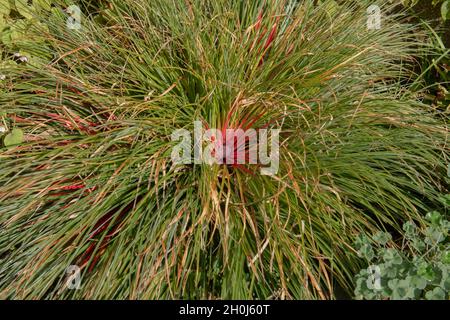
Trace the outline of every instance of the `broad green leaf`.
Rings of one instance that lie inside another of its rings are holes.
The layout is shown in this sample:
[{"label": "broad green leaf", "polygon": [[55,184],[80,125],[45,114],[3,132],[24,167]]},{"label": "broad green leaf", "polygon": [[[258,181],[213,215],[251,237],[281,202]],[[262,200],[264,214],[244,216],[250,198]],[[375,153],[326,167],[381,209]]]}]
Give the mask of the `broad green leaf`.
[{"label": "broad green leaf", "polygon": [[23,142],[24,135],[22,130],[17,128],[14,128],[10,133],[5,136],[4,141],[4,145],[8,147],[9,146],[15,145],[19,144]]}]

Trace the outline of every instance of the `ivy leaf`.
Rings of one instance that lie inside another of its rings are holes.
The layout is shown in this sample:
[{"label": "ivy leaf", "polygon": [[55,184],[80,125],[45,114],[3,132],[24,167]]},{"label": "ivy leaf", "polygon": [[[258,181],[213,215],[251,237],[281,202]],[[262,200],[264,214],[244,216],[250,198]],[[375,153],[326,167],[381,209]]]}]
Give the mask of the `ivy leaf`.
[{"label": "ivy leaf", "polygon": [[382,263],[378,264],[379,268],[381,279],[391,279],[398,278],[397,274],[399,270],[399,269],[397,266],[390,263]]},{"label": "ivy leaf", "polygon": [[418,267],[418,269],[417,274],[421,276],[427,280],[428,281],[433,281],[435,278],[436,274],[432,266],[425,262],[422,262]]},{"label": "ivy leaf", "polygon": [[424,290],[427,285],[427,280],[424,278],[420,276],[411,276],[410,278],[410,282],[411,286],[412,286],[420,290]]},{"label": "ivy leaf", "polygon": [[23,142],[24,135],[22,130],[17,128],[14,128],[10,133],[5,136],[4,141],[4,145],[7,147],[19,144]]},{"label": "ivy leaf", "polygon": [[404,222],[403,229],[407,238],[413,238],[417,233],[417,227],[415,223],[411,221],[409,221],[405,223]]},{"label": "ivy leaf", "polygon": [[394,279],[388,282],[389,287],[392,289],[392,299],[395,300],[401,300],[414,299],[418,297],[420,292],[411,282],[412,278],[408,277],[402,280]]},{"label": "ivy leaf", "polygon": [[368,238],[365,234],[360,234],[356,237],[355,244],[355,248],[358,250],[360,250],[363,246],[368,245],[370,245],[370,242]]},{"label": "ivy leaf", "polygon": [[426,245],[425,242],[418,238],[414,238],[412,242],[411,243],[412,247],[416,249],[416,250],[420,252],[426,249]]},{"label": "ivy leaf", "polygon": [[425,241],[427,244],[432,245],[439,243],[445,240],[444,234],[438,229],[434,227],[428,227],[425,232],[426,236]]},{"label": "ivy leaf", "polygon": [[389,233],[380,231],[381,232],[379,232],[373,236],[374,241],[381,245],[386,245],[392,238],[392,237]]},{"label": "ivy leaf", "polygon": [[445,292],[442,288],[438,287],[437,287],[432,290],[433,291],[429,291],[425,294],[425,298],[428,300],[445,300],[446,298],[446,294]]},{"label": "ivy leaf", "polygon": [[374,259],[375,255],[374,251],[371,245],[369,244],[364,244],[360,249],[358,252],[359,256],[364,258],[370,262],[371,261]]},{"label": "ivy leaf", "polygon": [[386,249],[384,253],[383,258],[385,262],[390,262],[390,263],[398,265],[402,263],[403,261],[403,260],[400,254],[395,249],[389,248],[390,249]]}]

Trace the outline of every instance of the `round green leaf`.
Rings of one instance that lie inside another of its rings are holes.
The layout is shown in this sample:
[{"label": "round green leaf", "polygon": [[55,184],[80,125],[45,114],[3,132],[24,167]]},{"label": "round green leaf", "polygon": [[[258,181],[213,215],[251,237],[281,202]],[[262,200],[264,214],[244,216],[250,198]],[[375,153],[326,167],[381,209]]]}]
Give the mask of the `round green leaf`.
[{"label": "round green leaf", "polygon": [[401,256],[395,249],[389,248],[384,253],[383,258],[385,262],[389,262],[397,265],[402,263],[403,261],[402,257]]},{"label": "round green leaf", "polygon": [[380,231],[378,233],[373,236],[374,241],[381,245],[386,245],[391,239],[392,241],[392,237],[389,233]]},{"label": "round green leaf", "polygon": [[9,146],[15,145],[19,144],[23,142],[24,135],[22,130],[17,128],[14,128],[10,133],[5,136],[4,141],[4,145],[8,147]]},{"label": "round green leaf", "polygon": [[439,212],[435,211],[427,213],[426,218],[429,221],[434,225],[437,226],[439,225],[442,218],[442,216]]},{"label": "round green leaf", "polygon": [[410,278],[410,285],[420,290],[424,290],[427,285],[427,280],[424,278],[420,276],[413,276],[411,277]]},{"label": "round green leaf", "polygon": [[441,288],[439,287],[437,287],[432,290],[433,291],[428,291],[425,296],[427,300],[444,300],[446,299],[446,295],[445,291]]},{"label": "round green leaf", "polygon": [[358,252],[359,255],[369,261],[371,261],[374,259],[375,255],[373,248],[368,244],[364,244]]}]

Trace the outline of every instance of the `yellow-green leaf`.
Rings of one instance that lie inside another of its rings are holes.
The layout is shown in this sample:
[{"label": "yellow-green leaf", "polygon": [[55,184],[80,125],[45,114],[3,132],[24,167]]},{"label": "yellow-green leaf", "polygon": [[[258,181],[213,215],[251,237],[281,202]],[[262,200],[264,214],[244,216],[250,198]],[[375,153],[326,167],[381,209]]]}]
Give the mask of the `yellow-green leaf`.
[{"label": "yellow-green leaf", "polygon": [[15,5],[18,12],[24,17],[28,19],[32,19],[35,15],[35,10],[32,6],[28,5],[28,4],[27,0],[16,0]]},{"label": "yellow-green leaf", "polygon": [[10,12],[10,6],[9,1],[6,1],[2,0],[0,4],[0,16],[8,16]]},{"label": "yellow-green leaf", "polygon": [[19,144],[23,142],[24,135],[22,130],[17,128],[14,128],[10,133],[5,136],[4,141],[4,145],[8,147],[9,146],[15,145]]},{"label": "yellow-green leaf", "polygon": [[5,20],[3,16],[1,14],[0,16],[0,33],[5,27]]},{"label": "yellow-green leaf", "polygon": [[51,9],[51,0],[33,0],[33,4],[35,8],[40,9],[47,10],[45,11],[50,11]]}]

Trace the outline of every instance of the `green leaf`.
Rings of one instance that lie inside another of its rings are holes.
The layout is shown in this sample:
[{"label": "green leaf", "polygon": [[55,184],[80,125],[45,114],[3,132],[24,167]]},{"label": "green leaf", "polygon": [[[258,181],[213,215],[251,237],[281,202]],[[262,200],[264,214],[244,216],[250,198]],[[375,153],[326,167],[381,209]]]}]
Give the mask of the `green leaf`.
[{"label": "green leaf", "polygon": [[447,275],[446,273],[441,280],[440,286],[445,290],[448,292],[450,289],[450,277],[448,275],[448,270],[445,271],[447,271]]},{"label": "green leaf", "polygon": [[443,253],[442,256],[442,261],[445,265],[446,264],[450,265],[450,251],[447,251]]},{"label": "green leaf", "polygon": [[444,2],[441,7],[441,15],[443,20],[446,21],[448,19],[450,19],[450,0],[448,0]]},{"label": "green leaf", "polygon": [[381,245],[386,245],[392,238],[392,237],[389,233],[380,231],[381,232],[379,232],[373,236],[374,241]]},{"label": "green leaf", "polygon": [[431,212],[430,212],[426,215],[426,219],[431,222],[431,224],[435,226],[439,226],[442,218],[442,216],[439,212],[435,211]]},{"label": "green leaf", "polygon": [[17,128],[14,128],[10,133],[5,136],[4,141],[4,145],[8,147],[9,146],[15,145],[19,144],[23,142],[24,135],[22,130]]},{"label": "green leaf", "polygon": [[42,10],[50,11],[51,9],[51,0],[33,0],[33,4],[36,9],[39,10],[44,9]]},{"label": "green leaf", "polygon": [[419,265],[417,274],[423,277],[428,281],[432,281],[435,280],[436,274],[436,272],[434,271],[432,266],[425,262],[420,265]]},{"label": "green leaf", "polygon": [[360,234],[356,237],[355,244],[355,248],[358,250],[360,250],[363,246],[368,245],[370,245],[370,241],[368,237],[364,234]]},{"label": "green leaf", "polygon": [[398,252],[397,250],[390,248],[386,250],[383,256],[384,261],[387,262],[398,265],[402,263],[403,261],[403,260],[401,256]]},{"label": "green leaf", "polygon": [[433,291],[429,291],[425,294],[425,298],[428,300],[445,300],[446,298],[446,294],[445,292],[442,288],[438,287],[437,287],[432,290]]},{"label": "green leaf", "polygon": [[405,223],[404,222],[403,229],[405,232],[405,236],[408,238],[413,238],[417,233],[417,227],[415,223],[411,221],[409,221]]},{"label": "green leaf", "polygon": [[426,249],[426,245],[425,242],[418,238],[414,238],[411,243],[412,247],[416,249],[417,251],[421,252]]},{"label": "green leaf", "polygon": [[33,6],[29,5],[27,0],[16,0],[15,4],[17,10],[24,18],[31,19],[36,15],[35,9]]},{"label": "green leaf", "polygon": [[411,277],[410,278],[410,285],[418,289],[423,290],[427,285],[427,281],[425,278],[418,276],[413,276]]},{"label": "green leaf", "polygon": [[371,245],[369,244],[364,244],[358,252],[359,256],[360,256],[364,258],[370,262],[371,261],[374,259],[375,255],[374,251]]},{"label": "green leaf", "polygon": [[445,240],[445,237],[443,233],[438,228],[434,227],[430,227],[426,229],[425,233],[426,235],[425,242],[430,245],[434,245],[441,242]]},{"label": "green leaf", "polygon": [[0,4],[0,16],[8,16],[10,13],[10,6],[9,1],[2,1]]},{"label": "green leaf", "polygon": [[11,38],[12,33],[11,29],[5,29],[1,34],[1,42],[5,45],[10,45],[12,42],[12,36]]}]

